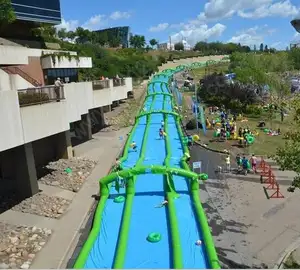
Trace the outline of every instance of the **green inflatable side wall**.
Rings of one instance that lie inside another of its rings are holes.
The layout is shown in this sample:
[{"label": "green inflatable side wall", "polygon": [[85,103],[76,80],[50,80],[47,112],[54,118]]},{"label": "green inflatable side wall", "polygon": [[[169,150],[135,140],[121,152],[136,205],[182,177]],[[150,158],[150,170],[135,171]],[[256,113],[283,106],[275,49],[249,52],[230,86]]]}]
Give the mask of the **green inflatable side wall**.
[{"label": "green inflatable side wall", "polygon": [[[114,262],[114,268],[122,268],[124,264],[131,214],[132,204],[135,191],[135,183],[137,175],[150,173],[155,174],[163,174],[165,177],[165,191],[169,201],[168,210],[170,221],[173,253],[174,257],[173,264],[173,268],[183,268],[183,264],[180,243],[180,236],[178,233],[176,212],[173,200],[176,195],[172,179],[172,175],[179,175],[190,180],[190,190],[195,206],[196,215],[202,230],[207,254],[210,265],[212,269],[221,269],[205,213],[200,201],[198,179],[207,180],[207,174],[197,174],[191,171],[186,161],[185,155],[181,160],[182,168],[173,168],[169,166],[169,160],[171,156],[171,145],[166,135],[166,157],[164,166],[142,166],[146,144],[144,143],[146,140],[149,120],[152,113],[165,113],[166,132],[167,130],[167,115],[173,115],[176,119],[176,124],[181,138],[181,142],[185,153],[189,153],[187,146],[184,142],[184,136],[181,128],[180,121],[181,117],[176,113],[163,110],[159,111],[154,111],[144,112],[142,108],[136,120],[136,122],[128,137],[123,151],[123,155],[120,161],[123,162],[128,159],[128,154],[133,135],[138,125],[140,117],[145,116],[148,118],[139,160],[135,167],[117,172],[113,171],[99,181],[101,198],[96,210],[93,226],[91,231],[74,265],[73,269],[80,269],[84,268],[85,263],[96,239],[100,231],[103,213],[109,194],[110,184],[120,177],[127,179],[126,196],[126,200],[123,212],[121,229],[118,241],[118,245]],[[162,76],[169,77],[169,83],[173,74],[181,71],[187,68],[196,68],[206,65],[205,61],[192,65],[185,65],[180,66],[175,69],[168,69],[159,74],[154,74],[153,79]],[[154,83],[160,83],[161,87],[169,85],[165,82],[161,81],[153,81],[148,84],[148,86]],[[153,97],[152,104],[153,105],[156,94],[148,94],[145,99]],[[174,98],[170,99],[174,109]],[[165,93],[165,97],[173,95]],[[216,64],[214,62],[209,64]]]}]

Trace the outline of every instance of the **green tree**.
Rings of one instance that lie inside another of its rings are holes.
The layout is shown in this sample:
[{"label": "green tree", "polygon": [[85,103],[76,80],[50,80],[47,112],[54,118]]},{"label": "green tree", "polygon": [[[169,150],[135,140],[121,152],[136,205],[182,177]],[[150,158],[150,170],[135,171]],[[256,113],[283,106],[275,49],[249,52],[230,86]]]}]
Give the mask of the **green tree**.
[{"label": "green tree", "polygon": [[15,13],[11,4],[11,1],[9,0],[0,0],[0,26],[4,25],[9,24],[15,21],[16,17]]},{"label": "green tree", "polygon": [[119,47],[121,44],[121,39],[118,37],[112,37],[112,38],[108,40],[108,43],[110,47],[115,48]]},{"label": "green tree", "polygon": [[146,42],[145,40],[145,36],[141,35],[134,35],[130,37],[130,44],[133,48],[137,49],[141,49],[145,47]]},{"label": "green tree", "polygon": [[67,34],[67,32],[65,28],[63,28],[57,31],[57,36],[62,40],[63,40],[68,37]]},{"label": "green tree", "polygon": [[293,129],[289,131],[286,135],[287,139],[285,143],[284,147],[279,147],[274,158],[280,166],[282,170],[289,170],[293,171],[297,173],[297,175],[291,185],[300,189],[300,100],[298,96],[292,103],[294,126],[293,124]]},{"label": "green tree", "polygon": [[262,42],[260,45],[260,52],[263,52],[264,48],[264,44]]},{"label": "green tree", "polygon": [[158,41],[155,39],[151,39],[149,42],[152,47],[152,48],[158,44]]},{"label": "green tree", "polygon": [[179,42],[174,45],[174,49],[177,51],[183,51],[184,50],[184,46],[182,42]]},{"label": "green tree", "polygon": [[269,52],[268,45],[265,45],[264,50],[265,52]]},{"label": "green tree", "polygon": [[76,43],[81,44],[85,43],[91,40],[91,32],[88,30],[81,27],[78,27],[75,32],[76,38]]}]

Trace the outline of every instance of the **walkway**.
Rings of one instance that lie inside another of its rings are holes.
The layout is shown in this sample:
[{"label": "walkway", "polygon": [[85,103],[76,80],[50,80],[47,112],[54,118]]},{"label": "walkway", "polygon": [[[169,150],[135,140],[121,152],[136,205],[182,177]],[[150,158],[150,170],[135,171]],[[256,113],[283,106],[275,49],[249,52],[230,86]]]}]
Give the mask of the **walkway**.
[{"label": "walkway", "polygon": [[30,268],[66,268],[68,258],[75,248],[78,239],[81,233],[81,228],[84,227],[87,219],[95,202],[93,195],[97,195],[99,188],[98,180],[102,177],[106,175],[115,161],[116,157],[120,153],[127,138],[127,134],[130,128],[127,128],[116,132],[101,132],[93,135],[93,139],[74,148],[75,152],[77,156],[84,156],[94,160],[99,161],[94,169],[79,192],[75,193],[50,186],[40,184],[40,188],[46,195],[53,195],[73,200],[66,213],[59,219],[53,219],[14,211],[10,210],[0,215],[0,221],[18,225],[33,226],[44,228],[52,229],[53,233],[50,239],[45,246],[38,254]]},{"label": "walkway", "polygon": [[191,151],[193,161],[202,161],[202,171],[208,173],[209,178],[206,183],[201,185],[200,197],[207,214],[219,257],[224,267],[237,268],[251,268],[264,267],[263,263],[270,267],[274,267],[287,248],[300,237],[300,223],[299,202],[300,196],[299,192],[290,193],[285,190],[290,186],[295,173],[287,171],[279,171],[272,161],[270,161],[275,174],[278,181],[281,185],[281,191],[285,197],[284,199],[267,199],[263,190],[263,186],[258,175],[239,176],[232,174],[215,174],[215,167],[224,162],[221,155],[206,150],[196,145]]}]

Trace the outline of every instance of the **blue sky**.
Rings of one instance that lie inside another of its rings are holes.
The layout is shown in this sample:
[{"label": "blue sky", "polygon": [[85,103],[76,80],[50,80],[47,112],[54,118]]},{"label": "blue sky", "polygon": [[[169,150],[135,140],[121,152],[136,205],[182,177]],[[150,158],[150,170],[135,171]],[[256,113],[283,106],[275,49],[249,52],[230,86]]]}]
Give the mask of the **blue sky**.
[{"label": "blue sky", "polygon": [[138,0],[121,0],[105,1],[103,5],[100,0],[61,0],[61,6],[63,21],[59,27],[66,28],[72,30],[79,26],[94,30],[115,26],[130,26],[133,33],[145,35],[147,40],[155,38],[162,42],[166,41],[170,35],[174,43],[184,38],[192,45],[201,40],[213,41],[234,42],[252,46],[256,43],[257,47],[262,42],[278,49],[286,48],[290,42],[300,41],[300,37],[290,24],[290,20],[296,17],[300,17],[300,0],[208,0],[204,1],[194,0],[189,0],[184,7],[185,1],[179,0],[152,0],[151,3]]}]

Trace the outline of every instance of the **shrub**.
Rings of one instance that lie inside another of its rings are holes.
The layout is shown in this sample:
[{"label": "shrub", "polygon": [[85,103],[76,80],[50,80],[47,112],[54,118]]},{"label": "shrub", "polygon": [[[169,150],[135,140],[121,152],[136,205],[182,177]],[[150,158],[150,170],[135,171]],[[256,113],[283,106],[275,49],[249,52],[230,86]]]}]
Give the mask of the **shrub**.
[{"label": "shrub", "polygon": [[248,105],[245,110],[246,115],[247,114],[259,116],[263,113],[263,110],[261,106],[253,105]]},{"label": "shrub", "polygon": [[[190,120],[189,121],[186,125],[186,129],[189,130],[193,130],[197,128],[196,121],[196,119],[194,118]],[[198,128],[202,129],[202,125],[198,120]]]},{"label": "shrub", "polygon": [[50,101],[49,96],[45,93],[18,93],[19,102],[20,106],[24,106],[34,104],[45,103]]}]

